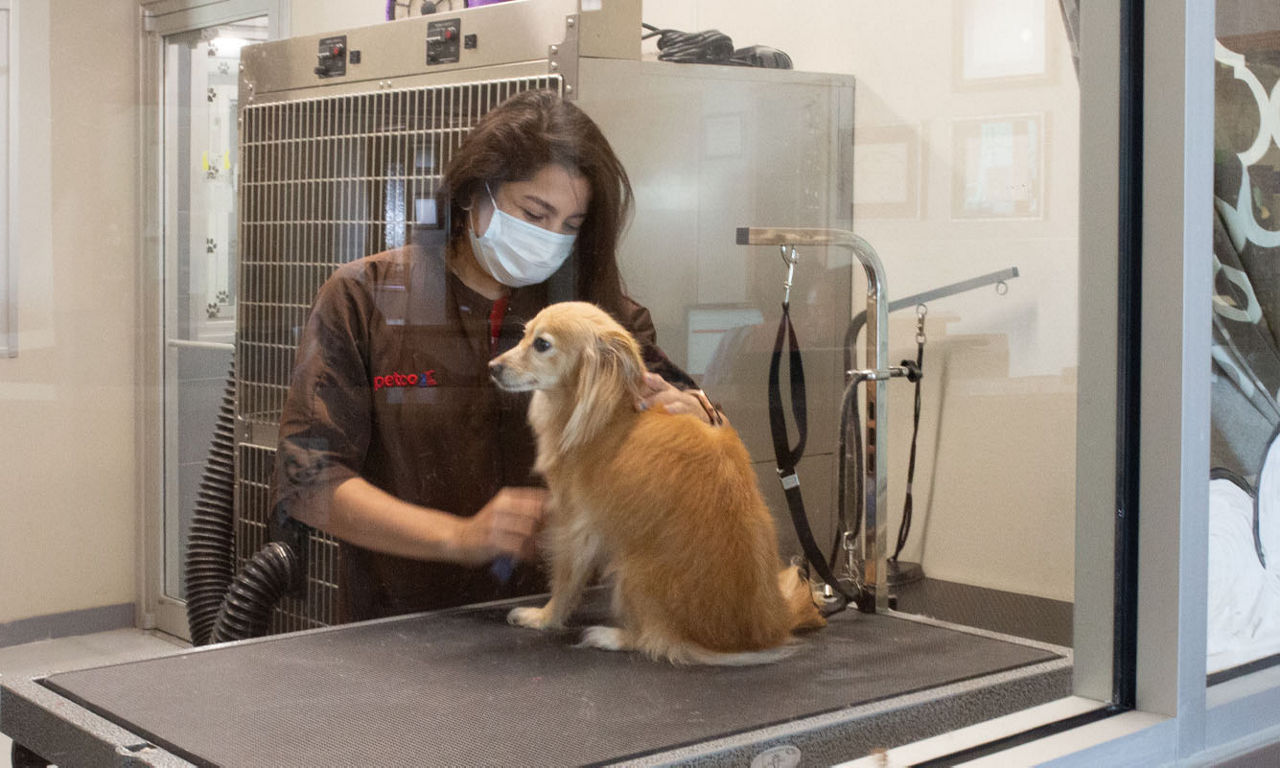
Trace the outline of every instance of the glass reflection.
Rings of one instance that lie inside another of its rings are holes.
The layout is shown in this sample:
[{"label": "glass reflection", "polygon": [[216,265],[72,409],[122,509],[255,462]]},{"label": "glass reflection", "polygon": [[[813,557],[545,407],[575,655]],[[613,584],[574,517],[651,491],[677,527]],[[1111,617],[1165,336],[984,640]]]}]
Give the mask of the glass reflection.
[{"label": "glass reflection", "polygon": [[1280,51],[1275,32],[1280,26],[1280,9],[1271,4],[1221,0],[1217,5],[1215,108],[1212,383],[1212,419],[1209,541],[1208,671],[1211,683],[1280,660],[1280,445],[1276,440],[1280,423],[1280,355],[1275,328],[1280,321],[1280,277],[1275,266],[1280,260],[1280,125],[1275,121],[1274,94],[1280,80]]}]

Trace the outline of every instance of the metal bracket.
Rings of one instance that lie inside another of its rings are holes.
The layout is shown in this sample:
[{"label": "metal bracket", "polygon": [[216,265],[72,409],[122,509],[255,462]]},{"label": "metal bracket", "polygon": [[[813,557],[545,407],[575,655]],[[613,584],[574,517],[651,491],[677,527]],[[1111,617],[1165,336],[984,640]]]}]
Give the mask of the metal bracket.
[{"label": "metal bracket", "polygon": [[579,76],[578,68],[579,58],[579,18],[577,14],[570,14],[565,17],[566,29],[563,42],[548,46],[548,73],[562,77],[563,95],[565,99],[577,99]]}]

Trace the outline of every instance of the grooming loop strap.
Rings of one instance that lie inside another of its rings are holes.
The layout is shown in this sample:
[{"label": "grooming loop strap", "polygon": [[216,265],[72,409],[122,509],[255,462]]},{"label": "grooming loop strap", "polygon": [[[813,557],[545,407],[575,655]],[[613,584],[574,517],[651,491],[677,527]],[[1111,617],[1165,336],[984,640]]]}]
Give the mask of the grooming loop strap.
[{"label": "grooming loop strap", "polygon": [[[797,256],[793,247],[788,258],[784,247],[783,259],[789,266],[781,319],[770,364],[769,379],[769,417],[772,441],[780,480],[797,535],[807,561],[823,580],[844,602],[836,610],[855,600],[835,576],[815,540],[805,512],[796,468],[803,454],[807,436],[807,416],[804,375],[799,346],[789,312],[789,297]],[[789,444],[780,381],[780,369],[784,350],[788,357],[792,416],[796,425],[797,443],[793,448]]]}]

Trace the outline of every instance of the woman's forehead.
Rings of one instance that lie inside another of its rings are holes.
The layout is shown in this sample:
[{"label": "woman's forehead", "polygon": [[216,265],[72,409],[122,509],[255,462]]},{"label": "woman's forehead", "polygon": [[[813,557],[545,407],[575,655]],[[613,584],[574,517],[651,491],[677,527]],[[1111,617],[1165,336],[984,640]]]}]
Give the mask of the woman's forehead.
[{"label": "woman's forehead", "polygon": [[508,194],[519,197],[532,199],[555,210],[565,216],[586,215],[589,206],[591,195],[591,186],[586,176],[577,171],[555,163],[551,163],[541,167],[528,180],[512,181],[505,183]]}]

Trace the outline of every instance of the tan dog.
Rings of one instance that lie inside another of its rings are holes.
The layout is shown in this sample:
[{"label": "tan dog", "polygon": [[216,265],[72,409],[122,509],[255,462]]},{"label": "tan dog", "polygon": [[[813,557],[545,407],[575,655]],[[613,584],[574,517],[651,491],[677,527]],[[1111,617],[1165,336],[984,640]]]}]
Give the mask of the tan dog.
[{"label": "tan dog", "polygon": [[590,303],[570,302],[549,306],[530,321],[519,345],[490,363],[492,380],[508,391],[534,391],[528,415],[538,443],[536,469],[546,477],[551,499],[547,541],[551,571],[551,598],[543,608],[516,607],[507,618],[514,624],[537,629],[562,627],[592,576],[602,570],[613,583],[613,612],[621,627],[589,627],[582,644],[610,650],[632,649],[677,663],[746,664],[769,662],[788,655],[792,630],[824,626],[807,585],[795,568],[780,569],[774,524],[761,496],[745,447],[731,426],[712,427],[693,416],[636,410],[644,368],[636,340],[606,313]]}]

